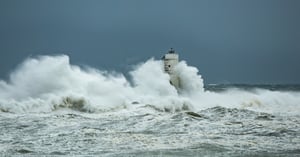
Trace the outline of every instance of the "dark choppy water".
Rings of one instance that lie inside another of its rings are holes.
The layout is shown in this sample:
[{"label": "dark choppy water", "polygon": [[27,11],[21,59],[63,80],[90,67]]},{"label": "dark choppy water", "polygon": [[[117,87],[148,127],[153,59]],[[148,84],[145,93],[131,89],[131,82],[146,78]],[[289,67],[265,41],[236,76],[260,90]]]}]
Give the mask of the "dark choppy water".
[{"label": "dark choppy water", "polygon": [[[213,106],[201,109],[197,109],[183,108],[175,111],[163,110],[149,104],[144,104],[134,103],[130,106],[112,110],[93,113],[85,112],[70,108],[63,108],[55,110],[51,112],[25,113],[0,112],[0,154],[9,156],[14,155],[88,155],[115,156],[300,156],[300,118],[299,111],[289,112],[289,110],[281,112],[275,111],[269,112],[265,109],[261,111],[259,107],[232,107],[226,104]],[[227,88],[222,85],[216,85],[212,86],[207,86],[207,92],[221,92]],[[245,86],[242,90],[253,90],[258,87],[253,86],[249,89],[249,86]],[[295,102],[294,110],[299,110],[299,102]],[[299,92],[298,88],[292,87],[294,92]],[[276,91],[274,88],[269,85],[267,89],[271,88]],[[289,91],[286,86],[284,91]],[[235,88],[241,88],[241,86],[235,86]]]},{"label": "dark choppy water", "polygon": [[197,68],[189,66],[184,61],[180,61],[173,69],[173,73],[180,78],[180,89],[178,90],[170,84],[170,76],[164,72],[163,61],[151,59],[134,67],[129,73],[131,79],[126,78],[123,74],[90,68],[83,68],[70,64],[68,56],[64,55],[57,56],[42,56],[27,59],[12,72],[7,80],[0,80],[0,155],[6,156],[21,155],[63,155],[68,156],[75,155],[116,156],[270,156],[300,156],[300,89],[298,85],[209,85],[204,87],[203,80]]}]

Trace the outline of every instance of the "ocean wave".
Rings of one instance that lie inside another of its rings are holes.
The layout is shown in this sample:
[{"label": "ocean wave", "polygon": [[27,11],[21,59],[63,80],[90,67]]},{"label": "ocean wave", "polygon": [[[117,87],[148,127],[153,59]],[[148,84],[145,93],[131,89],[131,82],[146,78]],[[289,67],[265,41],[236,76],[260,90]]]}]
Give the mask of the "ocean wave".
[{"label": "ocean wave", "polygon": [[195,112],[218,106],[229,108],[247,109],[270,113],[276,112],[283,113],[299,114],[300,108],[300,93],[296,91],[278,91],[263,89],[248,90],[236,88],[234,89],[229,88],[219,91],[215,91],[205,90],[203,86],[203,79],[198,73],[198,69],[188,65],[182,60],[175,68],[175,72],[181,79],[182,87],[178,92],[169,82],[169,75],[164,72],[163,67],[163,63],[159,60],[150,59],[143,63],[136,65],[129,73],[131,77],[130,82],[123,74],[114,72],[102,71],[92,68],[82,68],[78,66],[70,64],[68,55],[59,55],[57,56],[41,56],[34,58],[28,58],[13,71],[7,81],[0,79],[0,111],[5,112],[19,113],[34,112],[36,113],[51,112],[63,109],[68,109],[83,112],[95,113],[100,112],[110,112],[125,109],[129,110],[134,108],[147,106],[160,112],[173,112],[190,111]]}]

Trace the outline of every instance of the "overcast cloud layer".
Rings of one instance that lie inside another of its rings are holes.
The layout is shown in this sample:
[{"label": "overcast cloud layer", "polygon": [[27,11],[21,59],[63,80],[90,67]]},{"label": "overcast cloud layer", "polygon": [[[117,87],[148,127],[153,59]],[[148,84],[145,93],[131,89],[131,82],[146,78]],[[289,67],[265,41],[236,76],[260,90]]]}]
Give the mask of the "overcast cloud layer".
[{"label": "overcast cloud layer", "polygon": [[27,57],[38,55],[65,54],[69,55],[72,64],[92,66],[99,69],[112,70],[123,72],[129,71],[133,65],[152,57],[159,58],[172,46],[179,52],[181,59],[186,60],[188,64],[198,67],[199,71],[203,77],[205,84],[214,83],[300,83],[300,0],[253,0],[249,1],[231,0],[192,0],[186,1],[178,0],[153,0],[149,1],[143,0],[103,0],[99,1],[93,0],[13,0],[0,0],[0,79],[6,79],[10,72]]}]

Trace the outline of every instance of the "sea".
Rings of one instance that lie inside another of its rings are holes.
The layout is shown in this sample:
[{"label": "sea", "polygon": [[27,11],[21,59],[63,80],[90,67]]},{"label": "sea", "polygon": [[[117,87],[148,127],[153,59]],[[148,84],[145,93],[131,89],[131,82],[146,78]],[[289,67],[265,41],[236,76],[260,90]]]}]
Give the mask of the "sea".
[{"label": "sea", "polygon": [[205,84],[200,71],[182,60],[175,69],[175,73],[180,77],[181,88],[176,88],[169,83],[169,75],[163,72],[163,64],[160,60],[150,59],[132,66],[132,70],[128,72],[129,77],[117,72],[99,70],[91,67],[83,67],[70,64],[69,56],[63,55],[55,56],[40,56],[26,59],[10,74],[9,78],[0,80],[0,156],[147,156],[160,156],[164,157],[185,156],[259,156],[263,157],[284,156],[300,156],[300,85],[283,85],[219,84]]}]

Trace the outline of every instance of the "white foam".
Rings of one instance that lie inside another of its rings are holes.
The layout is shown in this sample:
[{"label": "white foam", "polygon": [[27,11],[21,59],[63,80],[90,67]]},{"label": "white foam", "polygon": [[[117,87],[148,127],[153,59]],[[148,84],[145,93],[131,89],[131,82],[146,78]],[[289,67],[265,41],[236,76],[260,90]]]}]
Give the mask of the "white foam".
[{"label": "white foam", "polygon": [[145,106],[149,105],[161,110],[173,112],[184,109],[188,109],[196,111],[216,106],[243,108],[267,112],[280,112],[299,113],[300,99],[300,92],[285,92],[264,90],[248,91],[233,89],[222,92],[216,92],[204,91],[203,84],[203,80],[199,74],[197,68],[189,66],[183,61],[178,64],[175,68],[175,72],[179,75],[182,87],[178,94],[176,90],[169,82],[169,75],[163,72],[163,63],[159,60],[150,59],[143,63],[138,64],[130,73],[133,82],[128,81],[121,73],[113,73],[102,71],[92,68],[83,68],[69,64],[69,57],[65,55],[57,56],[40,56],[36,58],[28,58],[11,74],[8,81],[0,80],[0,108],[2,111],[15,112],[49,112],[62,108],[70,108],[82,111],[96,112],[103,111],[109,111],[127,108],[128,109],[139,106]]}]

